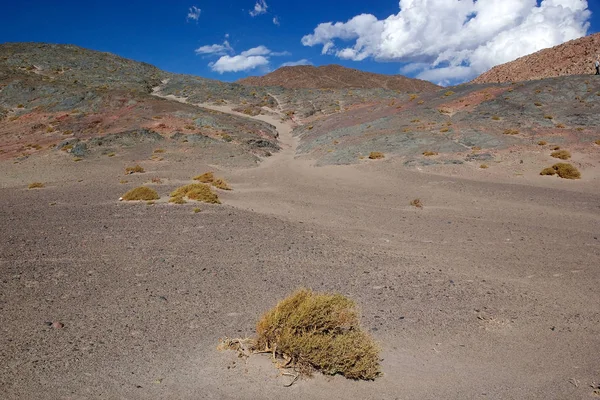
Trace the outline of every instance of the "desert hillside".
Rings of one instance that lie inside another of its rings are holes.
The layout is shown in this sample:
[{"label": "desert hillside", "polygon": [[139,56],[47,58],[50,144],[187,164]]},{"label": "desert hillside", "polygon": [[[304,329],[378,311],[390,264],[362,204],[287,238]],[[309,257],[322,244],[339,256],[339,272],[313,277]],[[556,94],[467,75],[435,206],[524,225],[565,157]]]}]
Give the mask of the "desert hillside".
[{"label": "desert hillside", "polygon": [[262,77],[250,77],[239,80],[238,83],[254,86],[280,86],[286,88],[315,88],[324,89],[331,88],[335,89],[350,88],[381,88],[409,92],[421,92],[438,90],[439,86],[427,81],[409,78],[399,75],[388,75],[378,74],[347,68],[338,65],[316,66],[303,66],[283,67]]},{"label": "desert hillside", "polygon": [[551,48],[542,50],[527,56],[522,57],[514,61],[497,66],[475,79],[472,83],[490,83],[511,82],[532,80],[571,75],[595,74],[594,63],[595,59],[600,53],[600,32],[579,39],[573,40]]}]

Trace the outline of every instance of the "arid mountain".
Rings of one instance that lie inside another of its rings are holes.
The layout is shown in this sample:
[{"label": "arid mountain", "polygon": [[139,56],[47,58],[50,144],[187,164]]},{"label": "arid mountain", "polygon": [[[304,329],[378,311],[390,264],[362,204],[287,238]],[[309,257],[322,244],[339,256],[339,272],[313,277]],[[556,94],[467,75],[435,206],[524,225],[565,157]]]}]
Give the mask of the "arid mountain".
[{"label": "arid mountain", "polygon": [[303,88],[333,89],[354,88],[380,88],[412,92],[425,92],[438,90],[440,87],[430,82],[416,79],[408,78],[401,75],[387,75],[371,73],[343,67],[338,65],[316,66],[304,66],[282,67],[273,72],[261,77],[250,77],[239,80],[238,83],[254,86],[279,86],[292,89]]},{"label": "arid mountain", "polygon": [[573,40],[551,48],[542,50],[527,56],[522,57],[514,61],[497,66],[475,79],[472,83],[495,83],[533,80],[570,75],[591,74],[595,73],[594,62],[600,53],[600,32],[579,39]]}]

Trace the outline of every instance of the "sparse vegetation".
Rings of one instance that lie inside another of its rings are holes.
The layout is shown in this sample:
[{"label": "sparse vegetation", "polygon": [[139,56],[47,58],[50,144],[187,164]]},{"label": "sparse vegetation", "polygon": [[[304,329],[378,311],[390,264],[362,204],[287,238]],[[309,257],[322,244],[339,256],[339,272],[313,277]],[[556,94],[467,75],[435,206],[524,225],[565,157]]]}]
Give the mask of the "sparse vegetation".
[{"label": "sparse vegetation", "polygon": [[376,159],[381,159],[385,158],[385,157],[384,153],[376,151],[372,152],[370,152],[369,157],[369,159],[375,160]]},{"label": "sparse vegetation", "polygon": [[132,167],[128,167],[125,169],[126,175],[136,173],[143,173],[146,171],[140,165],[136,165]]},{"label": "sparse vegetation", "polygon": [[206,172],[206,173],[199,175],[193,178],[193,179],[198,181],[202,183],[211,183],[215,180],[213,172]]},{"label": "sparse vegetation", "polygon": [[550,120],[552,120],[554,117],[551,115],[544,115],[544,118]]},{"label": "sparse vegetation", "polygon": [[153,177],[151,181],[153,183],[157,184],[161,184],[162,182],[162,180],[158,177]]},{"label": "sparse vegetation", "polygon": [[538,144],[538,145],[543,146],[547,144],[547,142],[542,140],[543,141],[539,141]]},{"label": "sparse vegetation", "polygon": [[551,153],[551,155],[552,157],[564,160],[571,158],[571,154],[569,151],[565,150],[559,150]]},{"label": "sparse vegetation", "polygon": [[570,164],[566,163],[558,163],[550,167],[546,168],[541,171],[540,175],[550,176],[557,175],[562,178],[567,179],[580,179],[581,174],[577,168]]},{"label": "sparse vegetation", "polygon": [[28,189],[43,188],[44,186],[44,184],[40,182],[33,182],[28,185]]},{"label": "sparse vegetation", "polygon": [[597,140],[594,142],[595,144],[600,146],[600,140]]},{"label": "sparse vegetation", "polygon": [[495,115],[490,118],[493,120],[500,120],[500,117],[496,115]]},{"label": "sparse vegetation", "polygon": [[440,132],[444,133],[449,132],[449,128],[445,127],[441,129],[440,128]]},{"label": "sparse vegetation", "polygon": [[201,183],[195,183],[180,187],[171,193],[171,197],[187,197],[188,199],[198,201],[215,204],[221,204],[217,194],[213,192],[208,185]]},{"label": "sparse vegetation", "polygon": [[425,156],[427,157],[430,156],[434,156],[438,155],[438,152],[430,151],[426,151],[422,153],[424,157]]},{"label": "sparse vegetation", "polygon": [[553,146],[552,149],[553,150],[555,151],[560,150],[560,146]]},{"label": "sparse vegetation", "polygon": [[418,208],[423,208],[423,204],[421,200],[417,198],[417,199],[412,200],[410,203],[410,205],[415,207]]},{"label": "sparse vegetation", "polygon": [[219,189],[224,190],[231,190],[231,188],[224,179],[215,179],[212,183],[213,186]]},{"label": "sparse vegetation", "polygon": [[198,213],[202,211],[201,210],[200,208],[194,208],[193,211],[194,213]]},{"label": "sparse vegetation", "polygon": [[560,129],[564,129],[566,126],[564,124],[560,123],[555,126]]},{"label": "sparse vegetation", "polygon": [[538,102],[535,102],[534,105],[538,107],[542,107],[542,103]]},{"label": "sparse vegetation", "polygon": [[177,204],[181,205],[182,204],[186,204],[187,202],[186,203],[185,199],[181,196],[170,197],[169,203]]},{"label": "sparse vegetation", "polygon": [[152,152],[155,154],[165,153],[165,150],[161,148],[157,149],[156,149]]},{"label": "sparse vegetation", "polygon": [[506,129],[504,132],[505,135],[515,135],[519,134],[519,131],[515,129]]},{"label": "sparse vegetation", "polygon": [[134,201],[141,200],[145,201],[158,200],[160,197],[156,191],[152,189],[147,187],[142,186],[132,189],[122,196],[122,199],[126,201]]},{"label": "sparse vegetation", "polygon": [[[253,344],[253,352],[267,352],[287,360],[286,365],[309,375],[314,369],[328,375],[340,374],[350,379],[372,380],[380,375],[379,356],[380,348],[368,334],[361,330],[358,311],[353,301],[339,294],[318,294],[306,289],[300,289],[279,303],[271,310],[264,314],[257,324],[257,337]],[[224,342],[225,347],[234,348],[231,344],[235,341]]]},{"label": "sparse vegetation", "polygon": [[481,164],[480,167],[482,169],[487,169],[490,167],[486,164]]},{"label": "sparse vegetation", "polygon": [[447,97],[452,95],[456,93],[450,90],[446,92],[445,91],[444,96],[446,96]]}]

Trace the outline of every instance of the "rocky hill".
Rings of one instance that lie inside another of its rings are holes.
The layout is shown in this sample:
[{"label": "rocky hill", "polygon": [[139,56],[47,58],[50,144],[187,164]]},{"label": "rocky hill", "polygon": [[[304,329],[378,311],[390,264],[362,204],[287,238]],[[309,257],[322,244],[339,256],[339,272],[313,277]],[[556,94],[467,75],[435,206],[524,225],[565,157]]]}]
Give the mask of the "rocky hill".
[{"label": "rocky hill", "polygon": [[497,66],[475,79],[472,83],[494,83],[524,81],[571,75],[595,74],[594,61],[600,52],[600,32],[579,39],[573,40],[551,48],[542,50],[527,56],[522,57],[514,61]]},{"label": "rocky hill", "polygon": [[343,67],[338,65],[316,66],[304,66],[282,67],[273,72],[261,77],[250,77],[239,80],[238,83],[253,86],[278,86],[295,89],[300,88],[336,89],[353,88],[380,88],[408,92],[425,92],[438,90],[440,87],[430,82],[416,79],[408,78],[401,75],[387,75],[371,73]]}]

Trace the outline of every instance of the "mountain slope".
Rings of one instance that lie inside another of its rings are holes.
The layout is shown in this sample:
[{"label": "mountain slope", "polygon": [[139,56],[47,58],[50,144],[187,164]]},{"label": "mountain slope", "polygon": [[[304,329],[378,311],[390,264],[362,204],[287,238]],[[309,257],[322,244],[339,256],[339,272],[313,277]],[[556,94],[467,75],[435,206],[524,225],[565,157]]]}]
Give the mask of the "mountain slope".
[{"label": "mountain slope", "polygon": [[551,48],[542,50],[527,56],[522,57],[514,61],[497,66],[475,79],[472,83],[495,83],[534,80],[568,75],[591,74],[595,73],[594,61],[600,52],[600,33],[579,38]]},{"label": "mountain slope", "polygon": [[338,65],[316,66],[303,66],[283,67],[262,77],[250,77],[239,80],[238,83],[253,86],[279,86],[292,89],[303,88],[335,89],[350,88],[381,88],[393,90],[416,92],[424,92],[438,90],[439,86],[427,81],[409,78],[399,75],[387,75],[371,73],[343,67]]}]

